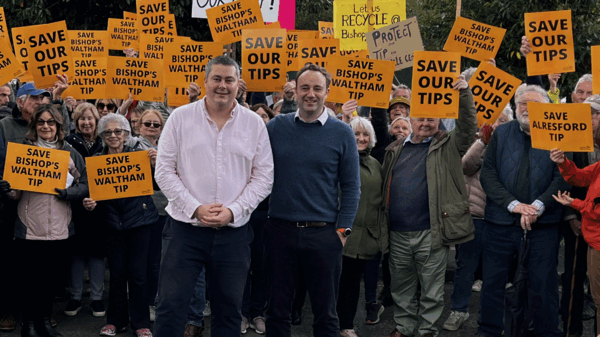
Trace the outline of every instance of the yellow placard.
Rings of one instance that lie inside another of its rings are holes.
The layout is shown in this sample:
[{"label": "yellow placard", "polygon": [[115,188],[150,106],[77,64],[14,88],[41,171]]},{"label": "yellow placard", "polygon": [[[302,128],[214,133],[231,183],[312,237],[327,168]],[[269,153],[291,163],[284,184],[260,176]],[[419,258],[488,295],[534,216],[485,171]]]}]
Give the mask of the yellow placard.
[{"label": "yellow placard", "polygon": [[308,40],[298,40],[298,65],[297,69],[287,69],[290,71],[299,70],[308,62],[319,65],[326,68],[328,59],[335,55],[338,55],[340,42],[339,39],[310,39]]},{"label": "yellow placard", "polygon": [[487,62],[481,62],[479,66],[469,82],[473,95],[477,112],[478,127],[481,127],[484,123],[488,125],[493,125],[515,93],[522,81],[518,79]]},{"label": "yellow placard", "polygon": [[123,14],[124,20],[137,20],[137,14],[135,13],[124,11]]},{"label": "yellow placard", "polygon": [[4,9],[3,7],[0,7],[0,38],[6,42],[6,44],[10,45],[11,41],[10,40],[8,28],[6,19]]},{"label": "yellow placard", "polygon": [[20,81],[24,83],[27,82],[33,81],[33,77],[31,72],[29,69],[29,54],[26,41],[27,41],[28,37],[27,27],[16,27],[12,29],[13,47],[18,62],[24,67],[25,73],[19,77]]},{"label": "yellow placard", "polygon": [[225,44],[230,44],[242,40],[242,29],[259,29],[265,26],[262,15],[260,5],[258,0],[240,0],[207,9],[206,14],[212,35],[213,41]]},{"label": "yellow placard", "polygon": [[70,158],[70,153],[67,151],[37,147],[28,145],[9,142],[7,146],[6,159],[3,179],[9,182],[13,189],[27,191],[50,194],[57,194],[55,188],[66,189],[67,178]]},{"label": "yellow placard", "polygon": [[[189,99],[187,87],[167,87],[167,106],[173,106],[178,107],[189,103]],[[200,98],[205,95],[202,91],[198,97]]]},{"label": "yellow placard", "polygon": [[356,51],[358,50],[339,50],[338,53],[339,56],[346,57],[365,58],[370,58],[369,55],[369,51],[367,50],[362,50]]},{"label": "yellow placard", "polygon": [[390,60],[396,63],[396,71],[412,67],[413,65],[414,52],[418,50],[420,51],[424,50],[418,23],[415,16],[404,21],[387,26],[367,33],[366,37],[370,59]]},{"label": "yellow placard", "polygon": [[287,59],[285,42],[286,40],[286,29],[244,29],[242,32],[242,78],[246,81],[247,90],[251,92],[256,91],[282,91],[286,81]]},{"label": "yellow placard", "polygon": [[167,17],[167,22],[165,28],[166,35],[173,36],[177,36],[176,23],[175,15],[173,14],[168,14]]},{"label": "yellow placard", "polygon": [[445,52],[415,51],[412,81],[411,110],[410,113],[411,117],[428,118],[458,118],[459,98],[459,91],[453,89],[452,86],[460,74],[460,64],[461,57],[459,53],[453,52]]},{"label": "yellow placard", "polygon": [[129,197],[152,195],[153,191],[152,176],[150,162],[147,151],[132,152],[110,155],[86,157],[86,161],[90,198],[96,201],[105,200],[117,199]]},{"label": "yellow placard", "polygon": [[140,34],[157,34],[164,35],[166,34],[167,20],[167,16],[169,13],[169,0],[136,0],[137,17],[138,19]]},{"label": "yellow placard", "polygon": [[281,27],[281,25],[279,21],[275,22],[269,23],[265,23],[265,27],[263,28],[274,29],[280,29]]},{"label": "yellow placard", "polygon": [[287,31],[286,38],[287,62],[287,68],[294,71],[298,68],[298,61],[297,63],[298,55],[298,41],[304,39],[317,39],[318,31],[307,31],[295,30],[291,30]]},{"label": "yellow placard", "polygon": [[172,36],[155,35],[147,34],[140,34],[140,45],[139,56],[140,58],[149,59],[163,60],[164,56],[165,44],[171,49],[171,44],[175,41],[176,37]]},{"label": "yellow placard", "polygon": [[591,73],[593,77],[593,94],[596,95],[600,94],[600,46],[591,46]]},{"label": "yellow placard", "polygon": [[74,75],[74,66],[67,27],[65,21],[61,21],[52,23],[32,26],[28,26],[28,36],[27,45],[29,56],[29,64],[35,84],[37,88],[45,88],[53,86],[57,79],[57,75],[61,75],[65,74],[71,79]]},{"label": "yellow placard", "polygon": [[69,33],[70,47],[73,54],[73,58],[95,58],[108,56],[108,33],[105,31],[94,31],[70,30]]},{"label": "yellow placard", "polygon": [[446,51],[458,52],[463,56],[476,60],[485,61],[495,58],[504,36],[506,32],[506,29],[501,28],[485,24],[462,17],[458,17],[455,22],[444,47]]},{"label": "yellow placard", "polygon": [[525,13],[525,33],[531,45],[532,52],[527,55],[527,72],[529,76],[543,75],[557,73],[566,73],[575,71],[575,60],[571,13],[570,9],[561,11]]},{"label": "yellow placard", "polygon": [[71,96],[76,99],[96,99],[105,98],[107,66],[107,57],[99,57],[95,58],[74,58],[75,72],[75,77],[71,79],[70,85],[65,91],[62,96],[65,97]]},{"label": "yellow placard", "polygon": [[333,17],[334,33],[335,38],[340,39],[340,50],[367,50],[366,35],[367,32],[399,22],[406,20],[406,5],[405,0],[380,0],[376,1],[360,0],[335,0]]},{"label": "yellow placard", "polygon": [[357,100],[358,104],[362,106],[381,108],[388,108],[393,81],[395,65],[394,61],[377,60],[373,60],[366,58],[344,57],[338,56],[333,58],[333,62],[329,62],[327,69],[332,75],[332,80],[329,94],[327,100],[331,102],[344,103],[352,99]]},{"label": "yellow placard", "polygon": [[19,63],[17,59],[13,53],[11,46],[2,39],[0,39],[0,83],[6,83],[17,77],[25,72],[23,66]]},{"label": "yellow placard", "polygon": [[164,102],[165,90],[163,75],[163,62],[160,60],[144,59],[140,59],[124,57],[108,56],[106,96],[112,98],[127,99],[130,92],[134,100]]},{"label": "yellow placard", "polygon": [[319,32],[319,38],[322,39],[333,39],[334,37],[334,31],[333,22],[328,22],[320,21],[318,22]]},{"label": "yellow placard", "polygon": [[588,104],[556,104],[548,103],[528,102],[527,106],[529,117],[532,146],[534,148],[546,150],[557,148],[565,152],[594,152],[594,147],[591,106]]},{"label": "yellow placard", "polygon": [[109,35],[109,49],[119,50],[123,50],[131,48],[135,50],[139,50],[139,39],[138,20],[125,20],[110,18],[108,20],[108,27],[107,31]]}]

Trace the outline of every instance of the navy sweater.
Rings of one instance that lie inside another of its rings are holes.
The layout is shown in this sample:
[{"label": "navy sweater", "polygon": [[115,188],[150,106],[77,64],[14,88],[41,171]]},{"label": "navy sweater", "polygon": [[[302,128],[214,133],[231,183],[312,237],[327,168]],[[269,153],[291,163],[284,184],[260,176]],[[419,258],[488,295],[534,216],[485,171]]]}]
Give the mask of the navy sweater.
[{"label": "navy sweater", "polygon": [[322,221],[336,223],[338,227],[351,228],[357,211],[360,193],[359,158],[355,137],[349,126],[330,116],[325,124],[315,123],[305,123],[295,119],[294,113],[279,115],[267,124],[274,159],[274,181],[269,206],[269,217],[290,221]]}]

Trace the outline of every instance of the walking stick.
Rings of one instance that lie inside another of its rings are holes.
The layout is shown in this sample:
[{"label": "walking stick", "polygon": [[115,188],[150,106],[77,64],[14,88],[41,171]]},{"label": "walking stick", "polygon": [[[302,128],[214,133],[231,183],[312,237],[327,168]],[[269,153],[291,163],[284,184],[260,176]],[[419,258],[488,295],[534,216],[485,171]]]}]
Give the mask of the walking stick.
[{"label": "walking stick", "polygon": [[579,240],[580,236],[576,236],[576,241],[574,255],[572,275],[570,293],[570,298],[568,312],[568,317],[566,333],[566,337],[571,337],[570,333],[571,313],[573,301],[574,279],[575,281],[575,272],[577,260],[577,256]]}]

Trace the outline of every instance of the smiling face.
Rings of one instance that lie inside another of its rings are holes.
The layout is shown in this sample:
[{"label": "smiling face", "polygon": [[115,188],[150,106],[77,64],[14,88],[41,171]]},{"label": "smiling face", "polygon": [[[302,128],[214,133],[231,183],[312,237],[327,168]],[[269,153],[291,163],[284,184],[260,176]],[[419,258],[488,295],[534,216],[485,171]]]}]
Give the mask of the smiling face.
[{"label": "smiling face", "polygon": [[574,91],[571,96],[573,103],[583,103],[588,97],[592,96],[593,92],[593,86],[592,82],[584,81],[578,85]]},{"label": "smiling face", "polygon": [[325,75],[318,71],[308,70],[301,74],[297,81],[296,94],[299,112],[309,115],[319,115],[323,110],[324,104],[328,94],[329,90],[326,86],[327,83]]},{"label": "smiling face", "polygon": [[93,137],[96,131],[96,120],[91,110],[88,109],[83,112],[81,116],[77,121],[78,127],[81,132],[85,137],[89,138]]},{"label": "smiling face", "polygon": [[408,108],[405,104],[399,103],[397,103],[390,107],[389,113],[390,115],[390,120],[392,121],[399,117],[408,117]]},{"label": "smiling face", "polygon": [[52,141],[55,139],[57,131],[56,121],[55,120],[51,113],[46,111],[42,113],[38,119],[36,124],[36,128],[37,136],[42,139],[46,141]]},{"label": "smiling face", "polygon": [[363,151],[367,149],[369,145],[370,141],[370,135],[368,131],[363,127],[359,125],[355,128],[354,132],[356,139],[358,151]]},{"label": "smiling face", "polygon": [[141,135],[146,138],[158,138],[162,130],[162,124],[160,118],[154,113],[146,113],[143,118],[140,122],[139,126]]},{"label": "smiling face", "polygon": [[107,146],[112,149],[118,151],[116,152],[121,152],[122,150],[125,138],[125,132],[118,121],[111,121],[106,124],[105,129],[103,132],[103,138]]},{"label": "smiling face", "polygon": [[439,125],[439,118],[411,118],[411,125],[413,134],[416,140],[423,140],[428,138],[434,135],[438,131]]},{"label": "smiling face", "polygon": [[397,120],[390,128],[390,134],[395,136],[398,138],[407,138],[410,133],[410,126],[407,120]]},{"label": "smiling face", "polygon": [[210,106],[221,107],[227,107],[233,105],[237,94],[238,86],[238,80],[236,67],[232,65],[231,66],[218,64],[216,64],[211,67],[210,75],[209,73],[205,80],[206,94],[206,101]]},{"label": "smiling face", "polygon": [[117,108],[117,106],[109,100],[105,99],[100,99],[96,104],[97,109],[100,115],[100,117],[106,116],[108,113],[112,113],[116,112]]}]

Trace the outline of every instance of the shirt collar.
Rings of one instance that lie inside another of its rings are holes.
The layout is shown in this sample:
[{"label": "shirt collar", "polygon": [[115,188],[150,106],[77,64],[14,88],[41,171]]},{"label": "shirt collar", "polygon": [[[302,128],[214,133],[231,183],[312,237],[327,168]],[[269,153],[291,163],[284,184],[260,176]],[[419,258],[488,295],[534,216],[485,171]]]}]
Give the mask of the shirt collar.
[{"label": "shirt collar", "polygon": [[[200,109],[203,114],[204,114],[205,118],[206,118],[212,121],[208,113],[206,106],[206,100],[205,102],[206,96],[199,101],[198,102],[200,105],[201,109]],[[235,104],[235,105],[231,112],[231,115],[229,119],[235,119],[236,114],[237,116],[237,111],[240,106],[236,99]]]},{"label": "shirt collar", "polygon": [[[315,123],[320,122],[322,126],[325,124],[329,116],[328,117],[327,108],[323,106],[323,110],[320,116],[315,120],[309,123]],[[295,113],[294,120],[297,121],[298,119],[306,123],[300,116],[299,113],[299,108]]]},{"label": "shirt collar", "polygon": [[[405,140],[403,144],[404,145],[408,142],[409,142],[413,144],[419,144],[412,141],[412,139],[413,133],[411,133]],[[421,142],[422,143],[428,143],[432,141],[433,137],[432,135]]]}]

